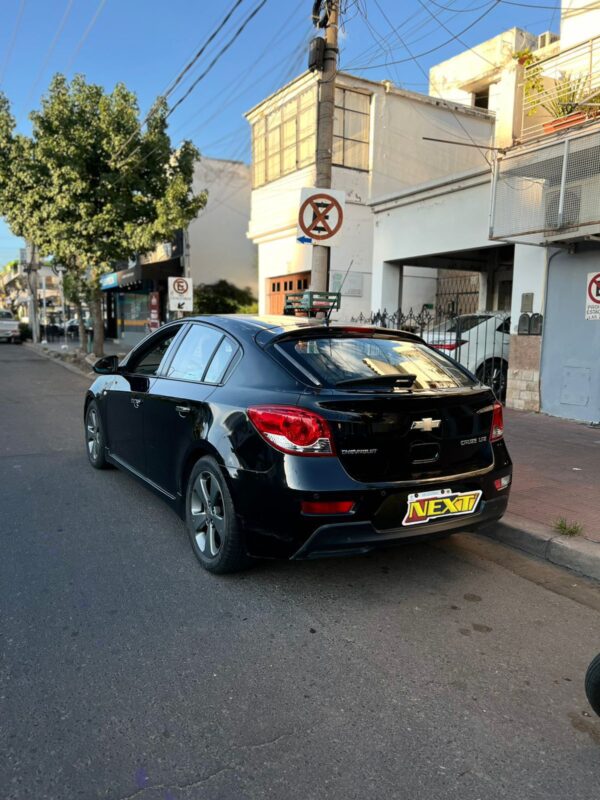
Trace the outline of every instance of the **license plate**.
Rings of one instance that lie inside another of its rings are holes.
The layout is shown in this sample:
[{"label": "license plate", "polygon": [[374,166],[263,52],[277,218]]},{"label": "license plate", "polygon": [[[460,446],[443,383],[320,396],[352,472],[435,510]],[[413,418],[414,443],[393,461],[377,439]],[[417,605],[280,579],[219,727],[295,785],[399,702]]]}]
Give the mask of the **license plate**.
[{"label": "license plate", "polygon": [[453,492],[449,489],[420,492],[409,495],[406,514],[402,522],[404,526],[416,525],[443,518],[469,515],[475,512],[482,494],[482,490],[477,490],[465,492]]}]

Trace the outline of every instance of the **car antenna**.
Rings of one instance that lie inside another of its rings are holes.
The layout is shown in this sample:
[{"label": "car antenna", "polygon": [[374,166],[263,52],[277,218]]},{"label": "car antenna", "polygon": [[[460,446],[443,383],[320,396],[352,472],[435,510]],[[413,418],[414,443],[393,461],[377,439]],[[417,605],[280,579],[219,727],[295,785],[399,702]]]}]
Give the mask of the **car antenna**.
[{"label": "car antenna", "polygon": [[[341,305],[341,293],[347,277],[351,268],[354,259],[351,259],[345,274],[342,280],[338,290],[336,296],[339,300],[339,305]],[[330,319],[333,309],[333,303],[328,310],[325,319],[325,324],[329,326]]]}]

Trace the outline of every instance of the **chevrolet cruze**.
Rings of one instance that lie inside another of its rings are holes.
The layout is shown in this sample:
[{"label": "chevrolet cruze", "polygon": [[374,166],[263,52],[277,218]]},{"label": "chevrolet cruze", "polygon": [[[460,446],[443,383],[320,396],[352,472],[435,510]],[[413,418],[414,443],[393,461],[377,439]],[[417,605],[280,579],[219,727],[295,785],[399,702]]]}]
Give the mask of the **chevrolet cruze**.
[{"label": "chevrolet cruze", "polygon": [[218,574],[244,568],[253,557],[308,558],[355,553],[475,528],[500,518],[507,507],[512,467],[503,436],[502,408],[491,391],[457,363],[413,334],[386,329],[334,325],[291,317],[275,318],[231,315],[188,318],[169,323],[144,339],[120,364],[114,355],[99,360],[94,368],[98,376],[86,394],[84,414],[87,456],[97,470],[113,465],[127,471],[168,502],[185,519],[193,551],[204,568]]}]

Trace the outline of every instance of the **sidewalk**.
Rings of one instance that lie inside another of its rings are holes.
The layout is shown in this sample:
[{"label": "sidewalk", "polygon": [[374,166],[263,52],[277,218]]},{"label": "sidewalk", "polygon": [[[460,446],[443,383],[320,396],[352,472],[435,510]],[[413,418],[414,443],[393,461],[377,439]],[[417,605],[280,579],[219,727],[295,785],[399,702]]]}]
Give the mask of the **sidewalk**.
[{"label": "sidewalk", "polygon": [[[507,512],[502,522],[483,531],[488,536],[589,576],[600,580],[600,428],[538,414],[505,409],[505,436],[514,465],[513,483]],[[579,523],[582,527],[581,535],[569,537],[558,534],[554,526],[561,517],[570,524]]]},{"label": "sidewalk", "polygon": [[[67,338],[65,347],[65,341],[63,337],[47,343],[38,345],[39,348],[48,350],[50,352],[77,352],[79,348],[79,340]],[[113,339],[106,339],[104,345],[104,351],[106,355],[118,355],[123,357],[132,349],[133,345],[128,345],[122,342],[115,343]]]}]

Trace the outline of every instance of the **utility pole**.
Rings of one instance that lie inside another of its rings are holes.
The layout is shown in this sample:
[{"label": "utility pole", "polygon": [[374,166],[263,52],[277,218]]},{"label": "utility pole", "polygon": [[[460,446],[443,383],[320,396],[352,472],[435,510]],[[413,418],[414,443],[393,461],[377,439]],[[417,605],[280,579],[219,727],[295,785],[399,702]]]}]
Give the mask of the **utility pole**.
[{"label": "utility pole", "polygon": [[[318,86],[317,142],[316,147],[316,188],[331,188],[332,178],[332,159],[335,98],[335,81],[338,59],[338,33],[340,0],[324,0],[324,2],[315,2],[313,9],[313,20],[316,26],[325,28],[325,43],[322,74]],[[314,291],[328,291],[330,248],[322,245],[313,245],[312,256],[311,286]]]}]

